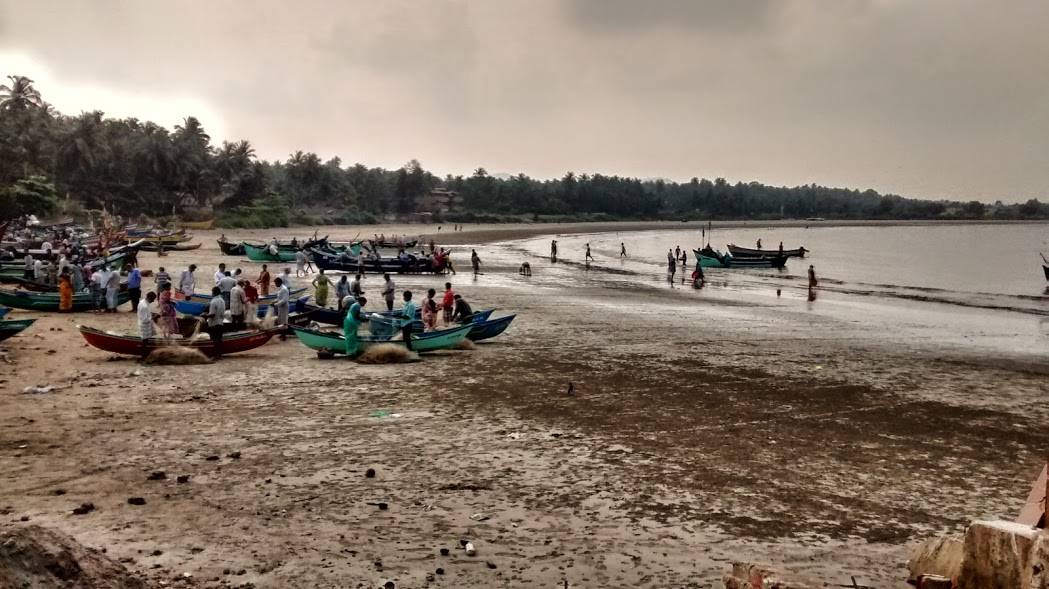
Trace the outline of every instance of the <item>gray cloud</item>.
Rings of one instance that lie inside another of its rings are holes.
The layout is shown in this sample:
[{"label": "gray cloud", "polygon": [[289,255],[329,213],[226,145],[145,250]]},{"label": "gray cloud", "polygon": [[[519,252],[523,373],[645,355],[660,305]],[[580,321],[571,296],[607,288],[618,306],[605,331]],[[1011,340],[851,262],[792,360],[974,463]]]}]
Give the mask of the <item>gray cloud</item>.
[{"label": "gray cloud", "polygon": [[[1036,0],[994,4],[970,0],[816,2],[807,0],[713,2],[597,0],[377,2],[190,2],[177,3],[0,0],[0,75],[6,72],[3,55],[24,54],[51,73],[53,86],[102,88],[178,108],[177,97],[208,105],[208,124],[233,139],[250,138],[262,156],[281,159],[298,148],[391,168],[415,157],[437,172],[469,173],[474,167],[555,177],[569,169],[684,179],[696,175],[784,184],[816,182],[927,196],[1016,200],[1045,195],[1049,174],[1049,41],[1040,29],[1049,19],[1049,4]],[[41,85],[42,94],[70,96],[68,110],[116,107],[75,102],[76,93]]]}]

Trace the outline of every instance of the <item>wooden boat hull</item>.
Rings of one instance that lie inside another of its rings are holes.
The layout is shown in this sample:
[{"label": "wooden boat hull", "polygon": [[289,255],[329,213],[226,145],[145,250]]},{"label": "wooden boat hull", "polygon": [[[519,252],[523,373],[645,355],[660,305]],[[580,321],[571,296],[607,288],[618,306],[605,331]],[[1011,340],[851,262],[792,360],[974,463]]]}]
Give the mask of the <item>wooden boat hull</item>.
[{"label": "wooden boat hull", "polygon": [[729,255],[725,255],[720,258],[706,255],[699,250],[694,250],[694,254],[699,261],[701,267],[708,268],[724,268],[729,269],[752,268],[783,268],[788,258],[784,257],[758,258],[737,258]]},{"label": "wooden boat hull", "polygon": [[423,258],[408,262],[403,262],[396,258],[382,258],[378,260],[371,260],[365,259],[362,264],[354,260],[345,260],[338,256],[332,255],[321,250],[312,249],[314,262],[319,269],[351,273],[361,271],[365,273],[389,273],[393,274],[418,273],[438,273],[444,270],[444,265],[436,267],[430,259]]},{"label": "wooden boat hull", "polygon": [[[210,339],[199,339],[192,341],[175,339],[169,342],[161,338],[143,339],[139,337],[110,334],[90,327],[79,326],[79,331],[89,345],[104,351],[118,354],[144,357],[156,350],[173,344],[196,349],[209,356],[214,356],[214,346]],[[281,333],[279,329],[235,333],[223,338],[223,355],[248,351],[265,345],[274,335]]]},{"label": "wooden boat hull", "polygon": [[[303,312],[307,312],[311,314],[311,320],[319,323],[341,327],[344,320],[346,311],[340,311],[335,309],[320,307],[315,305],[307,304],[303,306]],[[474,314],[473,324],[487,321],[495,309],[490,310],[479,311]],[[421,311],[417,311],[416,316],[416,321],[413,325],[413,330],[421,333],[424,329],[421,320]],[[378,314],[385,316],[389,316],[398,313],[396,310],[392,312],[383,312]]]},{"label": "wooden boat hull", "polygon": [[[190,301],[203,303],[206,304],[210,303],[212,295],[195,293],[189,297]],[[265,304],[275,301],[277,295],[274,294],[263,297],[259,297],[259,304]],[[290,295],[293,299],[307,290],[306,288],[301,288],[290,291]]]},{"label": "wooden boat hull", "polygon": [[[412,335],[412,350],[418,353],[424,353],[439,350],[453,348],[466,338],[473,326],[467,325],[452,329]],[[341,333],[329,332],[293,327],[292,331],[304,345],[318,352],[318,355],[345,355],[345,340]],[[384,338],[379,339],[366,336],[360,337],[361,351],[365,350],[369,347],[378,344],[404,345],[404,341],[390,341]]]},{"label": "wooden boat hull", "polygon": [[480,322],[475,321],[472,325],[471,329],[467,336],[467,338],[473,341],[480,341],[493,338],[504,332],[509,326],[516,316],[514,314],[492,320],[483,320]]},{"label": "wooden boat hull", "polygon": [[245,255],[245,248],[243,243],[234,243],[226,241],[217,240],[220,250],[224,255],[239,256]]},{"label": "wooden boat hull", "polygon": [[[207,311],[210,298],[208,302],[201,302],[189,300],[174,301],[176,311],[184,315],[199,316]],[[295,312],[300,313],[305,311],[305,304],[309,297],[303,297],[292,301],[289,305],[289,312]],[[270,305],[258,305],[257,316],[260,318],[264,318],[268,312]]]},{"label": "wooden boat hull", "polygon": [[291,251],[278,249],[277,256],[270,253],[266,246],[256,246],[248,243],[244,243],[245,254],[249,260],[257,262],[293,262],[295,259],[295,252]]},{"label": "wooden boat hull", "polygon": [[24,319],[22,320],[16,320],[0,321],[0,341],[3,341],[20,333],[32,325],[35,321],[35,319]]},{"label": "wooden boat hull", "polygon": [[803,247],[793,249],[777,250],[762,250],[747,248],[730,244],[727,246],[730,253],[734,258],[753,257],[795,257],[804,258],[808,251]]},{"label": "wooden boat hull", "polygon": [[202,247],[202,243],[192,244],[177,243],[175,244],[163,244],[151,242],[147,242],[138,247],[140,250],[154,252],[159,251],[162,246],[165,252],[184,251],[190,251],[198,249]]},{"label": "wooden boat hull", "polygon": [[[59,295],[55,293],[38,293],[16,290],[8,290],[0,289],[0,304],[8,307],[34,311],[59,312]],[[73,296],[72,311],[90,311],[96,308],[95,301],[90,293],[78,293]],[[118,307],[128,302],[129,298],[127,291],[120,291],[118,295]]]}]

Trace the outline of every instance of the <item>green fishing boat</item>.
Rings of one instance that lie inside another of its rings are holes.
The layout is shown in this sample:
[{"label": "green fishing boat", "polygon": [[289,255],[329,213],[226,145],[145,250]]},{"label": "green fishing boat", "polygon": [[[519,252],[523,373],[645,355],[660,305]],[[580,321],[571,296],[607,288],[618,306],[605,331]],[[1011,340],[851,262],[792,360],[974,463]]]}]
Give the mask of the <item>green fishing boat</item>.
[{"label": "green fishing boat", "polygon": [[[473,327],[472,325],[466,325],[452,329],[416,334],[412,335],[412,351],[422,353],[452,348],[465,339]],[[319,356],[332,354],[345,355],[345,339],[341,333],[333,332],[327,332],[304,328],[292,327],[293,332],[303,344],[312,349],[317,351]],[[359,336],[360,348],[362,352],[372,345],[383,344],[404,345],[404,341],[391,341],[382,337]]]},{"label": "green fishing boat", "polygon": [[0,321],[0,342],[16,335],[30,326],[35,322],[35,319],[24,319],[22,320],[18,320]]},{"label": "green fishing boat", "polygon": [[[15,290],[0,289],[0,305],[15,308],[34,311],[59,311],[59,295],[55,293],[44,293]],[[72,305],[72,311],[88,311],[96,309],[95,301],[91,293],[78,293],[73,296]],[[128,303],[129,293],[125,290],[118,293],[118,306]],[[104,306],[104,300],[100,300],[100,304]]]},{"label": "green fishing boat", "polygon": [[268,250],[268,246],[260,246],[244,243],[245,254],[249,260],[259,262],[291,262],[295,261],[295,251],[291,251],[280,249],[277,255],[274,255]]}]

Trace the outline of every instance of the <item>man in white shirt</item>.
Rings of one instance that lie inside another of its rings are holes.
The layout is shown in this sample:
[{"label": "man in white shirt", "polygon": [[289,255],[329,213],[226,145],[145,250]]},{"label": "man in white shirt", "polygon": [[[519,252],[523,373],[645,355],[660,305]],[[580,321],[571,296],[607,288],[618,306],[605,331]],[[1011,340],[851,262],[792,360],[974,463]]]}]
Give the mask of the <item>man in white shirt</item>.
[{"label": "man in white shirt", "polygon": [[385,280],[382,292],[389,312],[393,310],[395,295],[395,284],[388,273],[384,274],[384,280]]},{"label": "man in white shirt", "polygon": [[32,255],[28,252],[28,248],[25,252],[24,265],[24,279],[29,280],[34,280],[36,275],[35,268],[35,261]]},{"label": "man in white shirt", "polygon": [[215,359],[221,358],[222,354],[224,322],[224,318],[226,307],[220,290],[217,286],[212,289],[212,298],[209,304],[208,311],[202,315],[207,320],[207,331],[212,342],[214,349],[212,355]]},{"label": "man in white shirt", "polygon": [[247,302],[244,289],[244,280],[238,280],[229,293],[231,318],[235,329],[243,329],[245,324],[245,315],[247,306]]},{"label": "man in white shirt", "polygon": [[230,306],[230,294],[232,290],[236,285],[238,281],[234,280],[228,271],[227,271],[217,284],[221,292],[223,298],[226,303],[228,309]]},{"label": "man in white shirt", "polygon": [[[282,278],[278,278],[274,280],[278,289],[275,300],[273,304],[277,315],[277,326],[287,327],[288,322],[288,318],[290,298],[290,293]],[[287,338],[282,333],[282,339]]]},{"label": "man in white shirt", "polygon": [[284,285],[288,290],[289,292],[294,289],[293,283],[291,279],[291,272],[290,268],[285,268],[280,278],[281,278]]},{"label": "man in white shirt", "polygon": [[178,285],[179,290],[184,296],[189,297],[194,293],[195,285],[195,280],[194,273],[196,269],[196,266],[191,264],[187,269],[181,273]]},{"label": "man in white shirt", "polygon": [[222,279],[227,275],[225,263],[220,263],[217,270],[214,275],[215,285],[219,285]]},{"label": "man in white shirt", "polygon": [[141,339],[147,339],[155,337],[155,332],[153,319],[150,305],[155,301],[157,297],[156,293],[149,291],[146,295],[140,302],[137,309],[137,315]]}]

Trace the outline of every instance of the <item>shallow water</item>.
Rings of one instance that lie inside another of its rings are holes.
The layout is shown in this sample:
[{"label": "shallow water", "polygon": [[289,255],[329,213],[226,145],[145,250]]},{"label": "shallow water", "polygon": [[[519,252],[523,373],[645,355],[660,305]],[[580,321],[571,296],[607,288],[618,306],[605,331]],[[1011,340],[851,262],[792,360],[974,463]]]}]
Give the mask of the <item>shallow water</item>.
[{"label": "shallow water", "polygon": [[[704,236],[699,230],[676,230],[558,235],[559,264],[549,265],[550,235],[501,244],[509,257],[526,255],[545,277],[534,281],[569,286],[601,285],[622,288],[625,297],[636,287],[674,289],[676,296],[668,296],[666,313],[678,313],[698,323],[723,319],[740,322],[740,329],[766,329],[770,335],[815,336],[828,329],[852,331],[873,343],[928,350],[946,349],[977,354],[1045,358],[1049,350],[1049,291],[1042,272],[1039,250],[1049,252],[1049,225],[964,225],[777,228],[749,228],[714,230],[711,245],[725,252],[727,242],[752,248],[760,237],[766,249],[776,248],[781,240],[788,249],[804,245],[811,253],[804,259],[792,258],[784,269],[705,269],[709,286],[698,291],[683,283],[680,266],[674,284],[667,283],[666,249],[679,246],[689,252],[688,275]],[[816,301],[808,301],[806,270],[812,263],[821,281]],[[595,258],[588,270],[582,263],[587,242]],[[620,242],[626,245],[628,257],[619,257]]]}]

